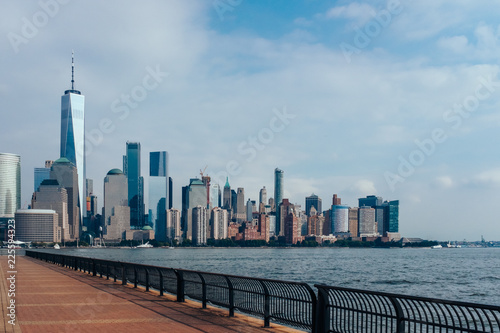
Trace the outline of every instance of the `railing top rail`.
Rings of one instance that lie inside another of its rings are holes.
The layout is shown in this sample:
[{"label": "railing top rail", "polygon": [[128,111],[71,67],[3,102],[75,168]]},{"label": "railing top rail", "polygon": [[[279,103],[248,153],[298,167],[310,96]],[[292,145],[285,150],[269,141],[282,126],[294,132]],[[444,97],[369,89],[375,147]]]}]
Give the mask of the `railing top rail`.
[{"label": "railing top rail", "polygon": [[500,306],[468,302],[457,301],[453,301],[435,298],[415,296],[384,292],[372,291],[368,290],[351,288],[343,287],[330,286],[321,284],[315,284],[314,286],[319,289],[319,288],[331,290],[338,290],[366,294],[381,296],[413,300],[426,302],[437,303],[448,305],[453,305],[458,306],[478,308],[483,309],[500,311]]},{"label": "railing top rail", "polygon": [[[125,264],[130,265],[141,266],[145,268],[151,268],[173,270],[181,272],[187,272],[199,274],[218,276],[225,276],[231,278],[235,278],[267,282],[284,284],[305,286],[310,288],[309,284],[304,282],[292,281],[269,279],[235,275],[219,273],[208,272],[189,270],[185,269],[168,267],[151,265],[129,262],[89,257],[76,256],[67,254],[63,254],[57,253],[57,255],[82,259],[90,259],[102,261],[107,262]],[[29,251],[50,254],[55,254],[51,252],[31,250],[26,250]]]}]

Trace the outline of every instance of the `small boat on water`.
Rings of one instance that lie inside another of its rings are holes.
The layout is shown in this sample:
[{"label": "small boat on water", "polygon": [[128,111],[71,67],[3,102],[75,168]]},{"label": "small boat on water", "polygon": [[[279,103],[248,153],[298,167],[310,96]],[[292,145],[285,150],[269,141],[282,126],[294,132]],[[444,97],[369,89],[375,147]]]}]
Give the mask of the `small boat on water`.
[{"label": "small boat on water", "polygon": [[60,248],[59,244],[54,244],[54,249],[55,249],[59,250]]},{"label": "small boat on water", "polygon": [[136,246],[136,248],[153,248],[153,245],[149,244],[149,241],[146,242],[146,243]]},{"label": "small boat on water", "polygon": [[442,245],[438,244],[438,245],[431,246],[431,249],[442,249]]}]

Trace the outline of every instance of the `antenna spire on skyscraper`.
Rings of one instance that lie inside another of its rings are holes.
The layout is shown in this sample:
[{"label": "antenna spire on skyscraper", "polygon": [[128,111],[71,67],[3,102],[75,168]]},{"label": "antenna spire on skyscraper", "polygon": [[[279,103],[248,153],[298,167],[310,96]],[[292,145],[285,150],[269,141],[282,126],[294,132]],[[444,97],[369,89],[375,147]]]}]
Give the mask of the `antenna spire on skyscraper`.
[{"label": "antenna spire on skyscraper", "polygon": [[72,78],[71,83],[72,85],[71,90],[74,90],[74,52],[72,49]]}]

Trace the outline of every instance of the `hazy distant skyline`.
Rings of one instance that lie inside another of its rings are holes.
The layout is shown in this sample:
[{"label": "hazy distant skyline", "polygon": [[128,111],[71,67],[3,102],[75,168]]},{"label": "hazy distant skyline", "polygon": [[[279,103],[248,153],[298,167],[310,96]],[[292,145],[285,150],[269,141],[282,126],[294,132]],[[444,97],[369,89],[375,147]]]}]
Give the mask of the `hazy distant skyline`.
[{"label": "hazy distant skyline", "polygon": [[335,192],[346,205],[357,206],[357,198],[373,194],[388,200],[400,200],[400,230],[403,236],[448,240],[500,239],[500,224],[495,209],[500,188],[500,156],[496,153],[500,121],[500,80],[499,73],[500,27],[497,19],[500,3],[484,1],[284,1],[197,1],[97,2],[56,1],[20,2],[2,1],[0,89],[0,151],[22,155],[22,204],[30,202],[33,189],[33,167],[43,167],[45,160],[59,158],[61,97],[71,86],[71,50],[75,51],[75,87],[85,95],[86,132],[88,141],[87,178],[92,178],[100,207],[103,203],[103,180],[110,169],[121,168],[127,140],[141,142],[143,175],[147,185],[149,151],[169,151],[170,173],[174,181],[174,207],[181,208],[180,190],[203,169],[223,186],[227,170],[232,188],[245,187],[246,199],[256,200],[263,185],[273,194],[274,168],[284,170],[284,197],[305,207],[305,197],[315,193],[321,197],[326,210]]}]

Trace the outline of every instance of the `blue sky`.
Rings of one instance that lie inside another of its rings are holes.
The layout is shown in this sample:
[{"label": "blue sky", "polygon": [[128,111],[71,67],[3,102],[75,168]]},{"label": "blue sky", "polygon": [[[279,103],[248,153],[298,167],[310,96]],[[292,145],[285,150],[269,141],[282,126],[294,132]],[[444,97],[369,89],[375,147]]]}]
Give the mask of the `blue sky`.
[{"label": "blue sky", "polygon": [[[116,2],[44,0],[37,2],[2,1],[0,52],[3,61],[0,67],[0,151],[22,155],[22,202],[30,202],[34,167],[41,167],[46,159],[59,158],[60,116],[60,97],[70,85],[71,49],[76,51],[76,86],[86,97],[86,128],[93,140],[87,147],[87,176],[94,179],[95,191],[102,206],[102,182],[108,170],[121,167],[126,140],[142,142],[143,174],[147,179],[149,151],[169,150],[170,171],[175,183],[175,206],[180,208],[180,189],[203,168],[219,182],[228,172],[232,187],[244,187],[247,198],[258,199],[258,190],[264,185],[272,193],[274,167],[285,171],[285,196],[304,206],[304,198],[314,192],[323,199],[323,207],[328,207],[335,192],[349,206],[357,206],[357,198],[373,193],[389,200],[400,199],[400,230],[404,236],[448,240],[500,239],[500,226],[496,211],[500,181],[500,160],[497,150],[500,94],[499,59],[500,49],[499,2],[483,1],[260,1],[178,1]],[[139,92],[150,72],[160,73],[157,83],[123,112],[115,107],[125,105],[121,96]],[[100,127],[103,121],[112,125],[105,133]],[[35,32],[25,28],[35,24]]]}]

